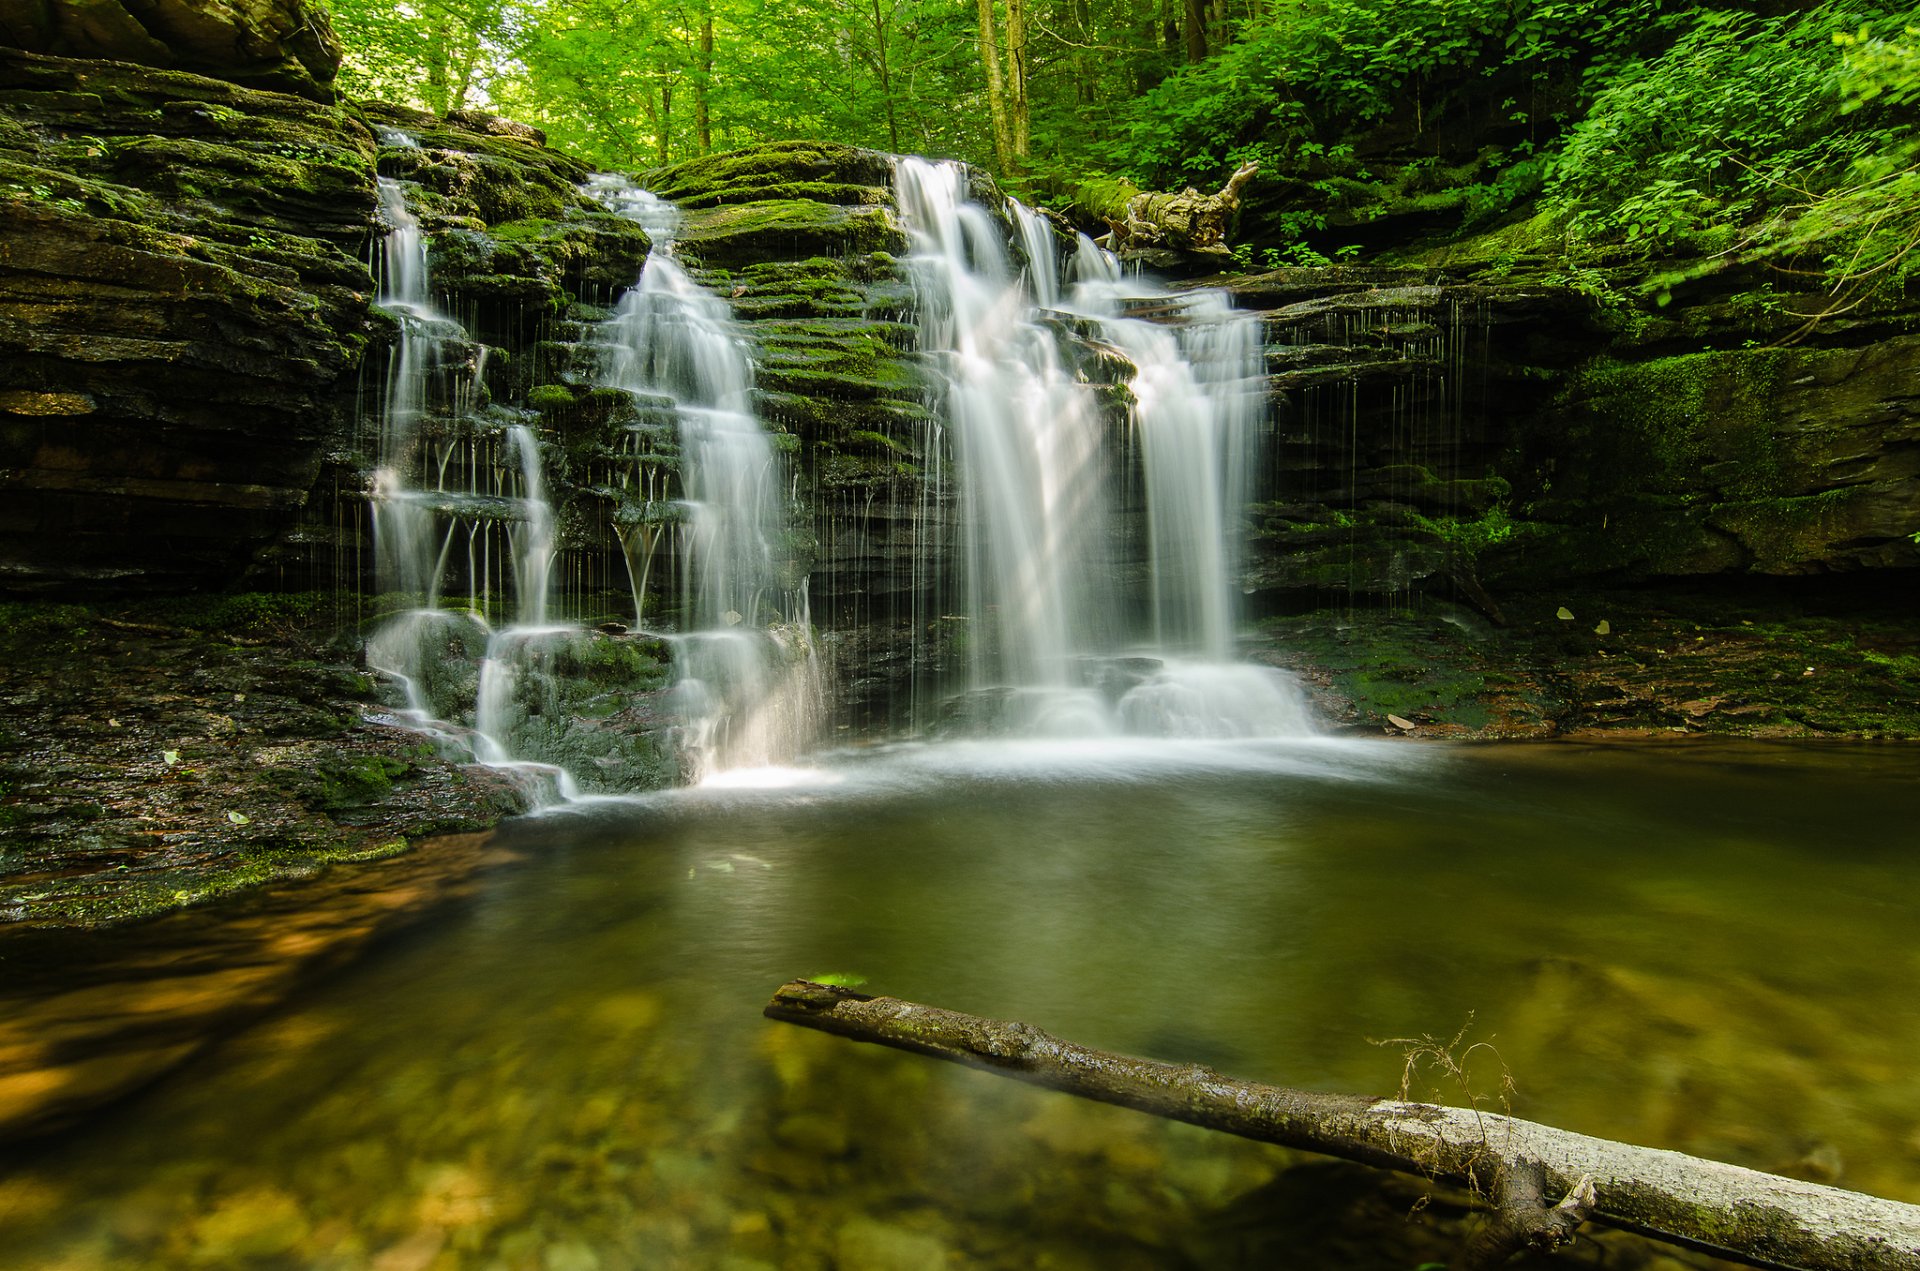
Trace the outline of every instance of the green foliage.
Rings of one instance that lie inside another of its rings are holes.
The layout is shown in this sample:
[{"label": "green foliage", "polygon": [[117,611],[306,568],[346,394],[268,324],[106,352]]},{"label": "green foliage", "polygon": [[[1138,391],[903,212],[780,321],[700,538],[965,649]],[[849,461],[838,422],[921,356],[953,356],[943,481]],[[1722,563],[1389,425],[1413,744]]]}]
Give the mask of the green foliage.
[{"label": "green foliage", "polygon": [[1224,167],[1255,158],[1269,171],[1312,174],[1319,160],[1339,160],[1334,140],[1405,112],[1418,132],[1438,122],[1443,95],[1463,82],[1498,77],[1517,83],[1546,82],[1563,69],[1622,48],[1658,21],[1662,0],[1292,0],[1274,4],[1218,56],[1176,74],[1131,104],[1123,130],[1102,156],[1115,167],[1155,183],[1217,174]]},{"label": "green foliage", "polygon": [[1592,110],[1570,129],[1554,165],[1547,195],[1577,237],[1655,252],[1691,251],[1736,260],[1766,259],[1830,281],[1830,300],[1806,312],[1809,317],[1852,305],[1883,284],[1903,282],[1912,272],[1911,250],[1920,232],[1920,151],[1902,107],[1920,95],[1920,57],[1908,41],[1920,9],[1901,4],[1825,3],[1774,19],[1723,11],[1700,12],[1667,53],[1597,70]]},{"label": "green foliage", "polygon": [[328,0],[334,27],[341,38],[345,54],[338,84],[350,96],[413,106],[439,114],[484,103],[488,83],[506,65],[511,55],[508,44],[517,6],[509,0]]}]

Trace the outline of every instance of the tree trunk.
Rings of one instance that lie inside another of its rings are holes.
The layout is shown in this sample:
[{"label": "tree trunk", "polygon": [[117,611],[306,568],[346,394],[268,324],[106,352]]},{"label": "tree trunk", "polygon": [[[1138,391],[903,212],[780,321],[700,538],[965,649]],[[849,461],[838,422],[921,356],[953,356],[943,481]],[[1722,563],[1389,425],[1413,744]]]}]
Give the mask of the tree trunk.
[{"label": "tree trunk", "polygon": [[448,82],[449,68],[449,35],[447,27],[448,20],[444,14],[437,14],[429,20],[425,41],[426,81],[424,95],[430,112],[443,117],[451,107]]},{"label": "tree trunk", "polygon": [[714,59],[714,23],[712,13],[709,8],[703,15],[698,44],[698,56],[694,85],[694,117],[698,152],[703,155],[712,152],[712,138],[710,108],[710,90]]},{"label": "tree trunk", "polygon": [[889,146],[896,154],[901,151],[898,123],[890,73],[887,37],[887,16],[882,6],[882,0],[872,0],[872,11],[876,40],[876,68],[885,106],[889,135]]},{"label": "tree trunk", "polygon": [[[1496,1265],[1523,1245],[1563,1239],[1586,1213],[1614,1226],[1753,1266],[1806,1268],[1812,1271],[1920,1271],[1920,1207],[1660,1150],[1602,1140],[1485,1111],[1298,1090],[1226,1078],[1203,1066],[1169,1064],[1080,1047],[1023,1023],[999,1021],[803,981],[783,985],[764,1012],[768,1017],[990,1071],[1064,1092],[1250,1138],[1470,1187],[1483,1196],[1499,1196],[1495,1232],[1469,1254],[1481,1266]],[[1548,1194],[1568,1197],[1549,1209]]]},{"label": "tree trunk", "polygon": [[[1192,187],[1181,193],[1139,192],[1128,195],[1123,205],[1089,208],[1111,226],[1106,244],[1117,253],[1162,248],[1174,251],[1226,255],[1225,235],[1245,187],[1257,173],[1257,163],[1243,164],[1217,194],[1204,195]],[[1128,187],[1114,186],[1109,189],[1116,195]]]},{"label": "tree trunk", "polygon": [[658,163],[664,165],[670,162],[670,150],[673,84],[670,78],[663,79],[660,89],[660,108],[657,118],[656,143]]},{"label": "tree trunk", "polygon": [[1206,59],[1209,53],[1207,30],[1207,9],[1206,0],[1185,0],[1185,8],[1183,29],[1185,54],[1188,63],[1197,63]]},{"label": "tree trunk", "polygon": [[993,129],[996,163],[1002,171],[1012,170],[1013,162],[1013,146],[1008,117],[1006,93],[1002,75],[997,33],[995,27],[994,0],[978,0],[979,48],[987,84],[989,110]]},{"label": "tree trunk", "polygon": [[1026,13],[1026,0],[1007,0],[1008,99],[1012,153],[1017,165],[1023,168],[1031,150],[1029,91],[1029,64]]}]

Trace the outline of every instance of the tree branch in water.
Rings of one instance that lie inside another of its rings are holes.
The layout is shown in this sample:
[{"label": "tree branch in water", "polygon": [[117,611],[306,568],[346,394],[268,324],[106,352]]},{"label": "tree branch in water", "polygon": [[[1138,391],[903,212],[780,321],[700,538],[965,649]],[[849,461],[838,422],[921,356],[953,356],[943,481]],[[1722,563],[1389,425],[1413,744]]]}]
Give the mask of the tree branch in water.
[{"label": "tree branch in water", "polygon": [[[1497,1213],[1468,1254],[1494,1266],[1524,1247],[1563,1243],[1588,1215],[1610,1225],[1751,1266],[1829,1271],[1920,1271],[1920,1207],[1666,1151],[1595,1138],[1494,1113],[1407,1101],[1313,1092],[1232,1079],[1200,1065],[1175,1065],[1082,1047],[1020,1022],[994,1020],[797,979],[781,987],[764,1011],[766,1017],[990,1071],[1044,1087],[1246,1137],[1453,1183],[1496,1198]],[[1567,1197],[1550,1208],[1547,1196]]]}]

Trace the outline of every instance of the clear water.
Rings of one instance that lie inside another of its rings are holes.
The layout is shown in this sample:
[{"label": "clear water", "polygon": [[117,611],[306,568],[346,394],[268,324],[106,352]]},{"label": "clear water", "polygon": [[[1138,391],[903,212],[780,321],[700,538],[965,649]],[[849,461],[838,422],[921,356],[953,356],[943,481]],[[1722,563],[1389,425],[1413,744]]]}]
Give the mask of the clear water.
[{"label": "clear water", "polygon": [[[480,899],[374,954],[86,1131],[0,1167],[0,1267],[658,1268],[1270,1266],[1222,1235],[1284,1220],[1254,1194],[1286,1154],[760,1019],[759,1006],[795,974],[858,973],[877,991],[1035,1023],[1078,1041],[1320,1088],[1387,1093],[1399,1083],[1400,1051],[1368,1040],[1456,1032],[1470,1017],[1518,1083],[1514,1112],[1574,1129],[1779,1169],[1812,1158],[1862,1190],[1920,1202],[1920,862],[1912,851],[1920,769],[1904,749],[1482,747],[1312,742],[914,746],[840,756],[819,768],[735,774],[734,783],[534,818],[507,831],[528,860],[492,877]],[[1483,1090],[1498,1082],[1484,1052],[1472,1071]]]}]

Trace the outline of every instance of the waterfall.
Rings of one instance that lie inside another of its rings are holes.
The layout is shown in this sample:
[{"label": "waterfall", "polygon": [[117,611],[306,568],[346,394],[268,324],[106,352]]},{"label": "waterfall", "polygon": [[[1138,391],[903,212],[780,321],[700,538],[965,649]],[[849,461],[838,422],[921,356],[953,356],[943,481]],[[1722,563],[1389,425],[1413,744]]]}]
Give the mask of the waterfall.
[{"label": "waterfall", "polygon": [[[554,513],[547,496],[539,444],[526,424],[479,420],[487,353],[456,321],[432,307],[425,238],[398,181],[381,176],[377,191],[387,234],[381,248],[382,285],[376,302],[398,325],[391,356],[371,491],[379,586],[420,602],[380,624],[367,641],[368,663],[399,685],[406,699],[405,721],[479,762],[514,771],[537,805],[577,797],[581,788],[564,766],[517,755],[516,727],[532,715],[521,700],[530,692],[550,695],[555,643],[587,637],[574,628],[548,626],[547,609],[556,546]],[[514,624],[496,632],[489,624],[495,540],[505,535],[517,609]],[[440,604],[450,562],[464,564],[469,609],[443,609]],[[412,146],[412,139],[395,133],[387,145]],[[472,725],[456,722],[471,709]]]},{"label": "waterfall", "polygon": [[[1041,215],[1012,202],[1012,228],[967,195],[964,168],[904,157],[897,166],[899,205],[913,244],[910,266],[920,305],[921,346],[936,375],[942,434],[950,440],[961,493],[965,615],[972,722],[1003,730],[1068,735],[1274,736],[1308,731],[1307,713],[1295,686],[1271,669],[1233,663],[1238,518],[1245,500],[1246,454],[1265,396],[1258,323],[1213,292],[1172,293],[1148,280],[1123,278],[1118,262],[1082,237],[1062,287],[1054,231]],[[1145,514],[1145,595],[1129,595],[1124,558],[1128,483],[1096,388],[1124,360],[1131,438],[1140,460]],[[1024,269],[1009,255],[1009,240],[1021,243]]]},{"label": "waterfall", "polygon": [[[792,757],[813,740],[823,708],[823,676],[814,640],[805,578],[784,579],[779,543],[789,513],[780,457],[754,409],[750,353],[725,301],[697,283],[673,255],[677,217],[670,205],[616,177],[601,176],[589,188],[610,207],[640,222],[655,244],[638,281],[622,298],[607,328],[607,382],[630,393],[641,407],[663,406],[677,429],[681,499],[677,518],[683,557],[675,663],[685,766],[700,781],[734,768],[770,765]],[[645,565],[633,580],[637,610],[644,592]]]}]

